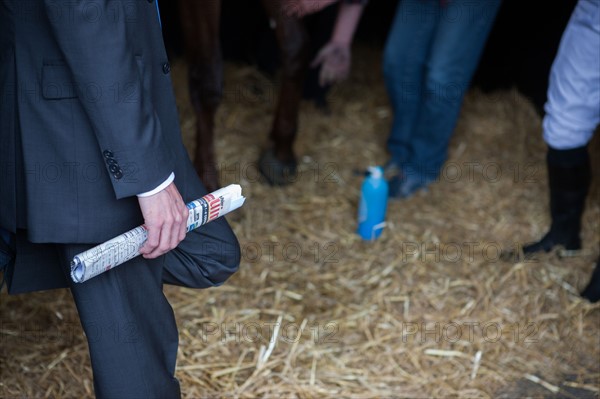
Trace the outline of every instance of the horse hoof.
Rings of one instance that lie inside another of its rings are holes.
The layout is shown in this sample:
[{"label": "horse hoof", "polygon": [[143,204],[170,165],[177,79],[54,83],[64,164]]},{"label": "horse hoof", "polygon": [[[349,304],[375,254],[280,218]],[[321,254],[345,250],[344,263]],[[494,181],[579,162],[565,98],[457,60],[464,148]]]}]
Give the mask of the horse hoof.
[{"label": "horse hoof", "polygon": [[266,150],[260,157],[258,162],[259,164],[259,171],[270,185],[275,186],[283,186],[295,182],[297,174],[297,162],[294,160],[287,162],[282,162],[276,158],[272,150]]}]

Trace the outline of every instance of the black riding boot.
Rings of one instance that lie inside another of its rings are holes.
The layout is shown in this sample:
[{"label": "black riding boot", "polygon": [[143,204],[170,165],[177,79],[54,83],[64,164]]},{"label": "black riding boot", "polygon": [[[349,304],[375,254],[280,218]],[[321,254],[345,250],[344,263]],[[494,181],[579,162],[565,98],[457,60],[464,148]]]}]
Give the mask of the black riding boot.
[{"label": "black riding boot", "polygon": [[547,161],[550,195],[550,212],[552,220],[550,230],[540,241],[524,246],[522,251],[525,255],[543,251],[548,252],[557,246],[561,246],[568,251],[575,251],[581,249],[580,231],[581,227],[581,218],[584,210],[586,198],[589,189],[591,177],[591,171],[589,157],[586,146],[568,150],[557,150],[548,147]]},{"label": "black riding boot", "polygon": [[591,302],[598,302],[600,299],[600,257],[597,262],[593,273],[587,287],[582,291],[581,296],[587,299]]}]

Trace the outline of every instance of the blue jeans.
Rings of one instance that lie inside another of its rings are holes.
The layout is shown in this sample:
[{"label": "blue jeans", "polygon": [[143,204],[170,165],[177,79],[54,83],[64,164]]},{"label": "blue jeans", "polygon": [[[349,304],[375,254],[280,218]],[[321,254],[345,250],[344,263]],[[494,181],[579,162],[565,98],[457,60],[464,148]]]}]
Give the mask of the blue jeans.
[{"label": "blue jeans", "polygon": [[401,0],[385,47],[383,65],[386,86],[394,112],[394,119],[387,145],[393,161],[402,169],[403,173],[421,178],[424,184],[435,179],[447,157],[447,147],[458,118],[463,98],[475,70],[500,4],[500,0],[449,0],[443,6],[439,0]]}]

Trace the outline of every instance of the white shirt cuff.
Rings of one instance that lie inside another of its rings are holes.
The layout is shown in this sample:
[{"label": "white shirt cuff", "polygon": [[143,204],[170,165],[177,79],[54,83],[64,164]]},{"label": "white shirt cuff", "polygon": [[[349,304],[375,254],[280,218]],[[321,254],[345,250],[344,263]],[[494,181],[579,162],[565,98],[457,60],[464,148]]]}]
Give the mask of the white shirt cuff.
[{"label": "white shirt cuff", "polygon": [[172,172],[169,176],[164,182],[154,189],[150,191],[138,194],[137,196],[140,197],[146,197],[154,195],[163,190],[170,184],[173,182],[175,177],[174,172]]}]

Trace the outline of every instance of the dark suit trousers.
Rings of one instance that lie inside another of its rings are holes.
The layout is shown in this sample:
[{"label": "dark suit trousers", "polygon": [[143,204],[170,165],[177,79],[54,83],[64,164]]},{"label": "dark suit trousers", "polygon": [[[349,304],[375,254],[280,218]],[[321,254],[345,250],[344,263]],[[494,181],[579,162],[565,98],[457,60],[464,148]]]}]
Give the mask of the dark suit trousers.
[{"label": "dark suit trousers", "polygon": [[[165,256],[154,260],[148,260],[138,257],[112,270],[80,284],[70,282],[70,287],[88,343],[94,378],[95,393],[98,398],[180,398],[179,383],[174,377],[178,340],[178,333],[172,309],[162,291],[162,273]],[[57,245],[65,273],[69,273],[69,264],[73,256],[91,247],[83,245]]]},{"label": "dark suit trousers", "polygon": [[240,255],[238,243],[224,219],[219,219],[188,234],[176,249],[157,259],[149,260],[139,257],[82,283],[71,282],[69,264],[75,255],[93,246],[80,244],[31,244],[30,250],[35,250],[37,245],[47,254],[49,247],[54,247],[71,291],[87,338],[94,376],[95,393],[98,398],[180,398],[179,384],[174,375],[178,343],[178,333],[173,311],[162,291],[163,282],[193,288],[204,288],[221,284],[238,268]]}]

